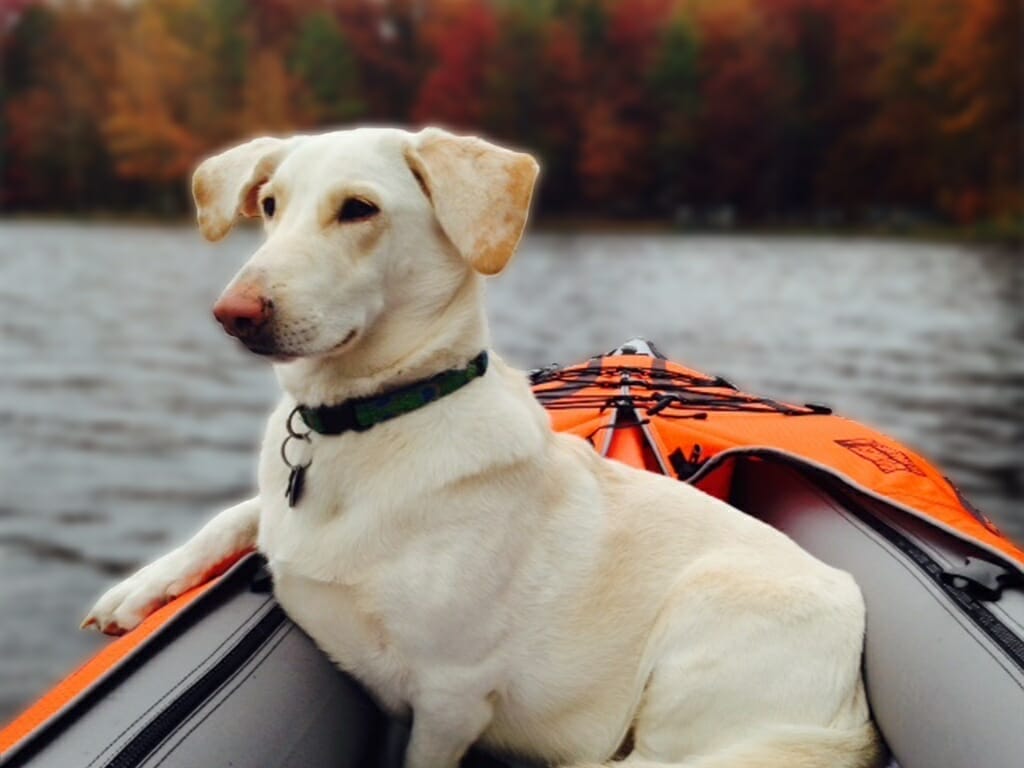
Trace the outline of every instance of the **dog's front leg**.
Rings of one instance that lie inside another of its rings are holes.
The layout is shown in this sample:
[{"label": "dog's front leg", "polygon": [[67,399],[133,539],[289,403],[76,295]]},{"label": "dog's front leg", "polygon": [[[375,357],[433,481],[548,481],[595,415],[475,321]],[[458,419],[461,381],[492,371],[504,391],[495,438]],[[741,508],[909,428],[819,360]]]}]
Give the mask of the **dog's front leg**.
[{"label": "dog's front leg", "polygon": [[215,574],[218,568],[233,555],[255,545],[259,518],[258,497],[243,502],[220,513],[186,543],[143,568],[105,593],[97,602],[82,624],[83,628],[94,625],[106,634],[120,634],[133,628],[158,607]]},{"label": "dog's front leg", "polygon": [[404,760],[404,768],[457,768],[462,757],[491,721],[493,708],[490,697],[478,698],[472,696],[458,697],[449,694],[419,698],[413,711],[412,733]]}]

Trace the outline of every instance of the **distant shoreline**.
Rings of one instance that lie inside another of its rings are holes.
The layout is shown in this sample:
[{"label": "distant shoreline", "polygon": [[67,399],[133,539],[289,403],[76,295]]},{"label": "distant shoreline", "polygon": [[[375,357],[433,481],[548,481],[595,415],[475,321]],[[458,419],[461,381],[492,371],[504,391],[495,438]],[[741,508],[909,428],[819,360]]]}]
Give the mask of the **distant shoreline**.
[{"label": "distant shoreline", "polygon": [[[738,224],[725,226],[683,225],[664,219],[644,219],[573,216],[540,216],[529,226],[532,231],[545,233],[670,234],[703,236],[804,237],[879,238],[907,241],[957,242],[1018,248],[1024,247],[1024,220],[1016,228],[993,225],[969,227],[936,224],[899,226],[883,225],[863,225],[825,226],[808,223],[784,224]],[[166,216],[144,213],[95,212],[2,212],[0,222],[72,223],[111,226],[192,226],[193,218],[186,216]],[[241,226],[255,226],[254,222],[242,222]]]}]

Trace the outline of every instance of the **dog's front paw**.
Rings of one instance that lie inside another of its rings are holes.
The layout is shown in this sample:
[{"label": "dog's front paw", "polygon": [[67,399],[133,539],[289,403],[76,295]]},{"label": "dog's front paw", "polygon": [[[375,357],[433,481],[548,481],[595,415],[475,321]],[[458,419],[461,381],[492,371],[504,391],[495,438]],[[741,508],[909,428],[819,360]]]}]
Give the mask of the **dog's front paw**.
[{"label": "dog's front paw", "polygon": [[174,551],[145,567],[107,591],[97,602],[80,625],[84,629],[95,625],[103,634],[120,635],[138,626],[147,616],[173,598],[181,594],[199,581],[188,572],[187,564],[179,551]]}]

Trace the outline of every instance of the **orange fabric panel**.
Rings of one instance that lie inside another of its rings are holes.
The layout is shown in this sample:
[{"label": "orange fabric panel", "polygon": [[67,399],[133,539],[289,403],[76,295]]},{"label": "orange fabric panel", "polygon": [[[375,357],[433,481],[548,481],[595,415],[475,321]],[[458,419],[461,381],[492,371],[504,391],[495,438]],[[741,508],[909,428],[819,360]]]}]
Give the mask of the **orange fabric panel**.
[{"label": "orange fabric panel", "polygon": [[741,414],[726,413],[711,415],[705,422],[658,420],[654,425],[661,442],[665,447],[702,445],[705,458],[728,448],[742,446],[775,448],[833,468],[856,483],[892,500],[916,510],[998,550],[1014,560],[1024,563],[1024,551],[966,509],[955,490],[940,472],[924,458],[892,439],[863,425],[840,417],[823,415],[787,416],[776,414]]},{"label": "orange fabric panel", "polygon": [[645,457],[643,436],[639,429],[635,427],[619,429],[614,431],[607,457],[640,469],[649,469]]},{"label": "orange fabric panel", "polygon": [[577,413],[569,411],[549,411],[552,427],[555,431],[572,433],[589,440],[596,445],[602,444],[601,431],[608,427],[614,414],[610,412],[603,414],[592,414],[588,412]]},{"label": "orange fabric panel", "polygon": [[699,479],[695,484],[702,491],[726,502],[730,501],[732,493],[732,483],[734,474],[735,462],[730,462],[725,466]]}]

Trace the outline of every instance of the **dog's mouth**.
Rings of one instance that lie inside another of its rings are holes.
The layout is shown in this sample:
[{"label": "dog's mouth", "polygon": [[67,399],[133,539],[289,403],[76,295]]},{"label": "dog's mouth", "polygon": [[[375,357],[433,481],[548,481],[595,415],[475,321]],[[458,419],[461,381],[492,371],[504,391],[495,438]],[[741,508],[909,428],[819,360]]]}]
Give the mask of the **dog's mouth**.
[{"label": "dog's mouth", "polygon": [[273,362],[280,363],[290,362],[299,356],[286,354],[274,348],[268,347],[247,347],[249,351],[257,355],[268,358]]},{"label": "dog's mouth", "polygon": [[334,354],[341,351],[350,346],[354,343],[359,334],[359,329],[353,327],[345,336],[342,341],[332,347],[327,354]]},{"label": "dog's mouth", "polygon": [[281,345],[270,335],[241,340],[241,342],[251,353],[268,358],[277,363],[286,363],[301,357],[324,356],[333,355],[345,350],[353,344],[359,335],[359,328],[352,328],[340,342],[322,352],[293,350]]},{"label": "dog's mouth", "polygon": [[288,362],[295,359],[297,355],[286,353],[272,343],[242,342],[246,349],[253,354],[268,358],[274,362]]},{"label": "dog's mouth", "polygon": [[246,350],[256,355],[269,358],[275,362],[286,362],[300,356],[296,351],[288,349],[286,345],[282,345],[276,334],[269,328],[265,328],[256,333],[243,337],[239,337],[238,341],[244,346]]}]

